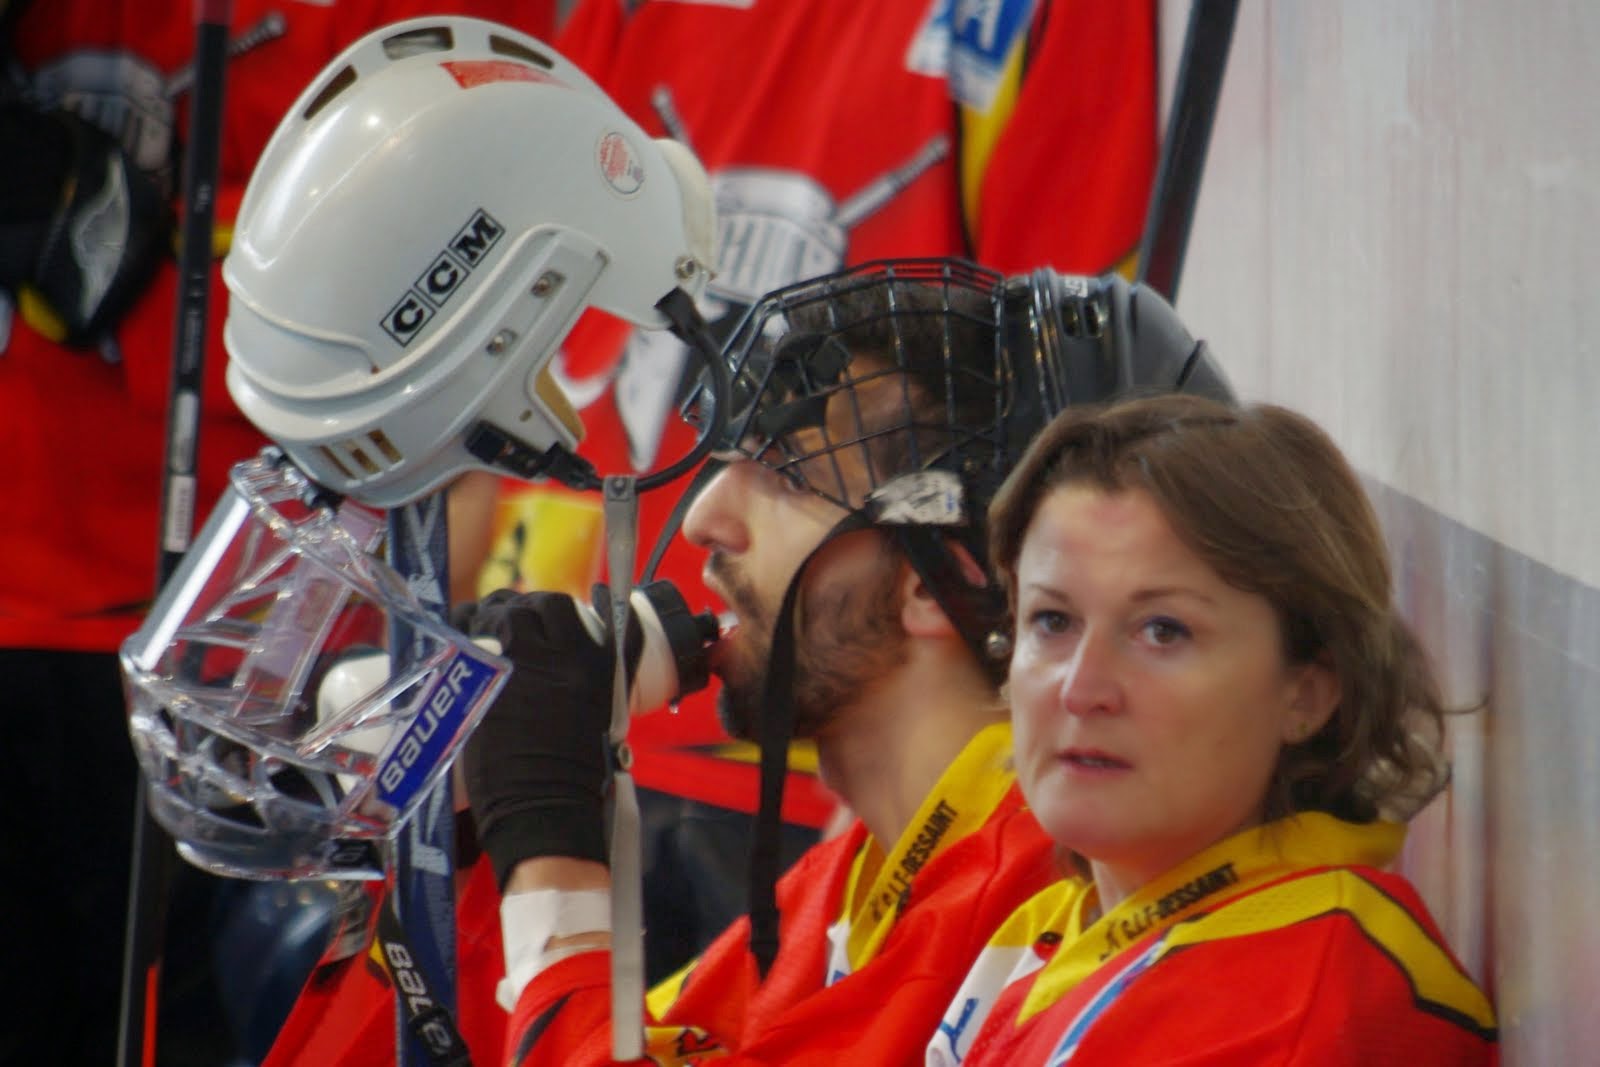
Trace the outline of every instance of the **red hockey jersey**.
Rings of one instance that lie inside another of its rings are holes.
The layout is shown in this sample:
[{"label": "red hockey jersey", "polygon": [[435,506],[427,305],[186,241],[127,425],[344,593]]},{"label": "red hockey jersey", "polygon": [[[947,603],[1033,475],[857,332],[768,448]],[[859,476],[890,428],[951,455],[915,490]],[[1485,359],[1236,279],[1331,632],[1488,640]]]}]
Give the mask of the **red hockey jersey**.
[{"label": "red hockey jersey", "polygon": [[[970,1048],[957,1033],[930,1062],[978,1067],[1119,1064],[1163,1065],[1350,1064],[1413,1067],[1496,1064],[1496,1021],[1489,1001],[1452,955],[1419,897],[1405,879],[1377,868],[1393,858],[1405,833],[1397,824],[1351,825],[1321,814],[1306,814],[1238,835],[1190,859],[1086,926],[1093,892],[1051,890],[1061,907],[1034,909],[1063,935],[1059,945],[1047,938],[1028,973],[1003,990],[979,1031],[968,1009]],[[964,1012],[959,998],[946,1017],[946,1027]]]},{"label": "red hockey jersey", "polygon": [[[1003,723],[982,731],[947,770],[892,851],[874,844],[858,821],[849,832],[815,847],[780,880],[781,947],[764,983],[747,948],[748,920],[739,920],[684,971],[650,993],[646,1051],[658,1065],[690,1063],[709,1055],[732,1055],[732,1062],[790,1065],[860,1063],[886,1067],[921,1063],[923,1046],[969,964],[996,925],[1017,905],[1057,877],[1051,844],[1026,809],[1008,768],[1010,731]],[[593,951],[558,962],[531,980],[515,1006],[506,1046],[514,1063],[570,1066],[610,1063],[609,954]]]},{"label": "red hockey jersey", "polygon": [[[369,945],[367,952],[317,968],[303,988],[262,1067],[392,1067],[396,1062],[397,1000],[391,979],[378,959],[376,945]],[[501,1062],[506,1015],[494,1002],[495,985],[504,967],[497,910],[499,895],[490,863],[484,858],[463,874],[465,884],[457,898],[457,1012],[454,1021],[476,1064],[491,1065]]]}]

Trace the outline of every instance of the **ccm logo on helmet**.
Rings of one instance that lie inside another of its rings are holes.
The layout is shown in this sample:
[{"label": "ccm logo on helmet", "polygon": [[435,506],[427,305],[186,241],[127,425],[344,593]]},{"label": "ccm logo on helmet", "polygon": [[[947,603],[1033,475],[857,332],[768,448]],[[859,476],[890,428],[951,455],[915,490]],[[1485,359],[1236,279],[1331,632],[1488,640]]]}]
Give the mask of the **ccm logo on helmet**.
[{"label": "ccm logo on helmet", "polygon": [[504,234],[504,227],[480,207],[459,231],[433,258],[429,266],[381,320],[382,327],[402,348],[407,346],[458,289],[472,270],[482,262]]}]

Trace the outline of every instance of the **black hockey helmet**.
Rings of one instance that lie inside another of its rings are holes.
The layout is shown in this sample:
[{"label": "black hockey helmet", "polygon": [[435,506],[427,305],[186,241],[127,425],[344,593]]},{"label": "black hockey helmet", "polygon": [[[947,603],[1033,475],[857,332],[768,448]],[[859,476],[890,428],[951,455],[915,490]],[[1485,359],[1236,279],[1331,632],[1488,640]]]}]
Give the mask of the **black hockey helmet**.
[{"label": "black hockey helmet", "polygon": [[[1008,278],[960,259],[881,260],[776,290],[754,304],[723,350],[734,394],[721,448],[742,453],[893,534],[980,661],[998,681],[1006,666],[1005,598],[995,582],[974,586],[951,551],[951,541],[963,545],[980,567],[987,567],[985,514],[991,498],[1035,434],[1057,413],[1071,404],[1103,402],[1140,392],[1193,392],[1232,402],[1232,391],[1204,341],[1195,340],[1160,293],[1111,273],[1093,277],[1063,275],[1047,268]],[[690,397],[691,422],[700,397]],[[854,450],[857,462],[838,462]]]}]

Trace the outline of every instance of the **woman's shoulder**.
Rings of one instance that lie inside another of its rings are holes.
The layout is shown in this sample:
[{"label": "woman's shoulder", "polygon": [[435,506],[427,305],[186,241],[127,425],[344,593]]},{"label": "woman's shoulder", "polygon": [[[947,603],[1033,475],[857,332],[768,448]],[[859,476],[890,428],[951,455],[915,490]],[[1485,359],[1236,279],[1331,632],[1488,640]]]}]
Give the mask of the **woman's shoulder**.
[{"label": "woman's shoulder", "polygon": [[1192,945],[1229,940],[1300,927],[1298,936],[1324,941],[1360,936],[1404,967],[1439,968],[1466,977],[1420,895],[1405,876],[1361,864],[1302,869],[1251,888],[1172,928],[1165,939],[1167,953]]},{"label": "woman's shoulder", "polygon": [[1167,931],[1159,962],[1139,984],[1142,1002],[1174,995],[1187,1013],[1216,998],[1227,997],[1231,1003],[1254,1003],[1266,1025],[1281,1023],[1285,1039],[1298,1032],[1293,1040],[1386,1048],[1382,1062],[1421,1064],[1439,1062],[1435,1047],[1458,1048],[1469,1064],[1493,1049],[1497,1033],[1493,1005],[1449,949],[1416,889],[1403,876],[1369,867],[1343,866],[1302,871],[1245,893]]}]

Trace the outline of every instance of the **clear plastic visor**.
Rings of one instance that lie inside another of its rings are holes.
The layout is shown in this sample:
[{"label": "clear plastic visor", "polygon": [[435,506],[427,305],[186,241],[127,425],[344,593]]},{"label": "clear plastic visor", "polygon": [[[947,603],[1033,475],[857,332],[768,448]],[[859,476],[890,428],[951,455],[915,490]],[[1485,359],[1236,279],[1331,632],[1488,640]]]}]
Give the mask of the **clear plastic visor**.
[{"label": "clear plastic visor", "polygon": [[379,876],[374,844],[390,837],[446,773],[455,754],[502,684],[510,665],[467,640],[423,607],[401,577],[374,554],[385,532],[384,514],[347,500],[335,507],[319,501],[305,476],[270,450],[233,468],[232,482],[142,625],[123,645],[121,658],[134,747],[150,788],[151,810],[191,862],[224,875],[265,878]]}]

